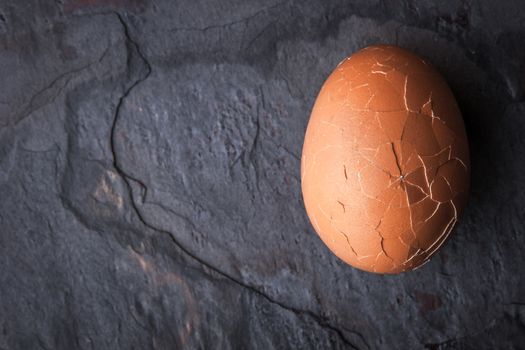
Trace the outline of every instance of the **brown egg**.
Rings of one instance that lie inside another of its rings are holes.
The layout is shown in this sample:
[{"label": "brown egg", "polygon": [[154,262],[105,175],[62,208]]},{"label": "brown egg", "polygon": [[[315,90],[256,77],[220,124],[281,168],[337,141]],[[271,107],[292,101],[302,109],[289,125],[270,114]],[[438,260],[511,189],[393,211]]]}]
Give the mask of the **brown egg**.
[{"label": "brown egg", "polygon": [[466,133],[460,111],[451,91],[441,75],[428,63],[411,52],[394,46],[380,45],[365,48],[341,62],[324,83],[313,108],[306,133],[302,156],[301,173],[302,190],[307,213],[317,233],[332,252],[348,264],[363,270],[379,273],[398,273],[411,270],[427,262],[448,238],[466,204],[470,174],[470,166]]}]

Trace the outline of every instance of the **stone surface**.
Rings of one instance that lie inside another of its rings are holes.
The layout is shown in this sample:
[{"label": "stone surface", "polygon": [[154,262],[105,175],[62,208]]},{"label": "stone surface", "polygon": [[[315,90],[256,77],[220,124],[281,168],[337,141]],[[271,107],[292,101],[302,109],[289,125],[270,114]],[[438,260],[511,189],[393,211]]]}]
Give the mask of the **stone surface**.
[{"label": "stone surface", "polygon": [[[525,123],[525,3],[518,1],[357,1],[307,2],[233,1],[58,0],[54,2],[30,0],[19,2],[2,0],[0,4],[0,172],[0,349],[9,349],[334,348],[367,349],[516,349],[525,347],[524,219]],[[347,266],[330,253],[315,234],[304,212],[299,183],[299,158],[310,109],[325,78],[340,60],[363,46],[377,43],[396,43],[428,58],[444,74],[456,95],[466,123],[472,157],[472,187],[469,205],[453,236],[432,261],[416,271],[398,276],[372,275]]]}]

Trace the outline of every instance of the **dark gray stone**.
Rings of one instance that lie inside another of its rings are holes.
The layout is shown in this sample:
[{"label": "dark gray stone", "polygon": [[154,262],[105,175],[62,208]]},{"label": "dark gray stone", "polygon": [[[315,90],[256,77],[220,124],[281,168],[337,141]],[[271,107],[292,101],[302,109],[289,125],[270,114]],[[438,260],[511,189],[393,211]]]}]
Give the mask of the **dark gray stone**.
[{"label": "dark gray stone", "polygon": [[[64,0],[52,2],[32,0],[17,2],[0,0],[0,71],[4,79],[0,93],[0,349],[243,349],[247,348],[464,349],[518,349],[525,347],[524,211],[525,161],[525,3],[518,1],[363,1],[303,2],[222,1]],[[323,81],[341,59],[362,47],[377,43],[396,43],[428,58],[447,77],[463,112],[471,145],[472,181],[470,203],[451,240],[429,264],[413,272],[397,276],[379,276],[355,270],[334,257],[315,234],[305,214],[300,191],[300,153],[310,110]]]}]

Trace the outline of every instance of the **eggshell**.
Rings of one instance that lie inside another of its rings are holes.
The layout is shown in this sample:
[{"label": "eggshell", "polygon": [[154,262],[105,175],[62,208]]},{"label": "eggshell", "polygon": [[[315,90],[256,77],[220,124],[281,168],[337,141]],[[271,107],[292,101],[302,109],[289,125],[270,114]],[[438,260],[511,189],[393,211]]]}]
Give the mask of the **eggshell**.
[{"label": "eggshell", "polygon": [[448,238],[466,204],[470,175],[470,167],[467,138],[461,114],[452,92],[442,77],[430,64],[407,50],[393,46],[381,45],[368,47],[343,60],[326,80],[316,100],[306,131],[301,164],[301,179],[303,196],[307,213],[318,235],[334,254],[350,265],[366,271],[391,274],[411,270],[425,263]]}]

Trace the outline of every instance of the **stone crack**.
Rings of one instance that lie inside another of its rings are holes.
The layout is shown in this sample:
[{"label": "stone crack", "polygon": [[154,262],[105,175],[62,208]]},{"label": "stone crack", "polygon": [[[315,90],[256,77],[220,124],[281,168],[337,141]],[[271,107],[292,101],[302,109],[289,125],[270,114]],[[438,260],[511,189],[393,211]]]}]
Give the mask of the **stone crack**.
[{"label": "stone crack", "polygon": [[147,220],[142,214],[135,202],[133,194],[133,189],[130,180],[138,183],[145,187],[141,181],[132,177],[125,172],[119,163],[115,143],[116,126],[120,117],[122,105],[133,89],[146,80],[151,75],[152,71],[151,65],[141,51],[139,46],[136,41],[132,39],[129,33],[128,26],[121,14],[114,12],[122,26],[129,47],[138,54],[146,70],[145,74],[134,81],[125,90],[119,99],[115,109],[113,121],[110,132],[110,147],[113,157],[113,165],[115,169],[124,181],[129,193],[131,205],[138,218],[143,225],[154,231],[168,235],[174,243],[183,253],[209,270],[235,284],[248,290],[271,303],[291,312],[295,314],[299,317],[306,317],[311,319],[322,327],[327,329],[336,334],[344,344],[353,349],[358,349],[345,335],[343,330],[331,324],[326,317],[323,317],[309,310],[305,310],[292,307],[274,299],[268,295],[221,270],[199,257],[190,251],[179,242],[175,238],[171,232],[156,227],[147,221]]}]

